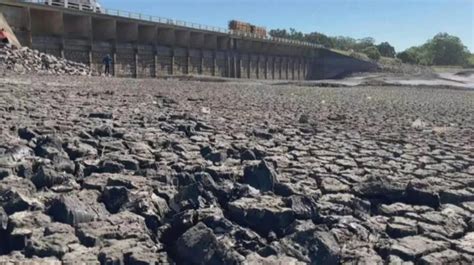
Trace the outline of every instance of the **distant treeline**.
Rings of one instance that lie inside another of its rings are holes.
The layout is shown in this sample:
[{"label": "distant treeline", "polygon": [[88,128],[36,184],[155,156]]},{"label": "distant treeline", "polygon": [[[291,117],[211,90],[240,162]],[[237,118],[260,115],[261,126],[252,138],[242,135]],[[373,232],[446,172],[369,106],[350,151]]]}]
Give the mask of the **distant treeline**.
[{"label": "distant treeline", "polygon": [[469,50],[465,47],[459,38],[445,33],[439,33],[434,38],[429,40],[424,44],[420,46],[410,48],[397,54],[394,47],[389,42],[383,42],[379,44],[375,44],[375,39],[370,37],[360,39],[356,39],[349,37],[339,36],[333,37],[317,32],[306,34],[291,28],[289,30],[283,29],[276,29],[269,32],[271,36],[310,42],[320,44],[328,48],[346,51],[353,53],[363,53],[373,60],[378,60],[381,56],[400,59],[404,63],[428,65],[451,65],[474,66],[474,54],[470,54]]}]

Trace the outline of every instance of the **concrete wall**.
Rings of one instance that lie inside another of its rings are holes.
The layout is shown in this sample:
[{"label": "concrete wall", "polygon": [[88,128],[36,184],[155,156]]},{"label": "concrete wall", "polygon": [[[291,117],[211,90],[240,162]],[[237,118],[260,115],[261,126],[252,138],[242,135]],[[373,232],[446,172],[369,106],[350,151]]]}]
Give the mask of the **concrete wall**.
[{"label": "concrete wall", "polygon": [[62,36],[64,32],[63,14],[62,12],[58,12],[46,10],[36,9],[30,9],[31,25],[31,31],[34,36]]},{"label": "concrete wall", "polygon": [[64,14],[63,18],[64,28],[64,37],[74,39],[86,39],[90,40],[92,37],[91,26],[92,28],[92,18],[87,16],[79,16],[67,14]]},{"label": "concrete wall", "polygon": [[116,39],[117,31],[117,24],[115,20],[110,19],[92,18],[92,30],[93,40],[100,41],[113,41]]},{"label": "concrete wall", "polygon": [[373,63],[362,61],[348,56],[342,55],[331,51],[325,50],[321,50],[319,55],[311,64],[312,71],[308,74],[307,79],[326,79],[341,78],[349,74],[357,72],[363,72],[372,71],[376,70],[377,66]]},{"label": "concrete wall", "polygon": [[148,25],[138,25],[138,43],[156,45],[158,40],[158,29],[156,26]]},{"label": "concrete wall", "polygon": [[32,5],[19,2],[0,3],[0,10],[22,44],[47,53],[88,64],[99,73],[103,71],[102,60],[108,53],[113,57],[114,63],[112,70],[114,75],[126,77],[155,77],[167,75],[197,74],[236,78],[269,79],[288,79],[292,80],[328,78],[337,77],[348,72],[374,70],[373,64],[336,54],[326,50],[256,39],[242,38],[223,33],[204,31],[182,27],[150,22],[45,6]]}]

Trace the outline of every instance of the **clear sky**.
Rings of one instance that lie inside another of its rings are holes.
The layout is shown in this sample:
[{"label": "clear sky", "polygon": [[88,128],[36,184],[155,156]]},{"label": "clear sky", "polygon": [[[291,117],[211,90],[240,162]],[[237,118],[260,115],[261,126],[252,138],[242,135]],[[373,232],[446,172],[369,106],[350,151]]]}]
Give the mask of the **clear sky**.
[{"label": "clear sky", "polygon": [[198,23],[213,26],[226,27],[229,20],[236,19],[267,27],[267,29],[284,28],[292,27],[306,33],[316,31],[332,36],[349,36],[354,38],[373,37],[377,42],[388,41],[399,51],[415,45],[420,45],[439,32],[446,32],[459,37],[472,53],[474,50],[474,0],[101,0],[102,5],[107,8],[129,11]]}]

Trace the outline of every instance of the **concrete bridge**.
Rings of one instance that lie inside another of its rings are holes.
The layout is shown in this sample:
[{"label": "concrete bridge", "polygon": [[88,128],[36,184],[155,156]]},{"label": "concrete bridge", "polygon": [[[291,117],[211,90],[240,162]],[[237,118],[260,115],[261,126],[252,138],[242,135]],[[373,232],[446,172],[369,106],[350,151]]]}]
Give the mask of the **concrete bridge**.
[{"label": "concrete bridge", "polygon": [[88,64],[98,72],[102,71],[102,58],[108,53],[114,58],[113,75],[121,77],[156,77],[170,75],[194,74],[236,78],[296,80],[331,78],[350,72],[368,71],[376,68],[373,64],[335,53],[314,44],[274,38],[264,38],[207,26],[125,12],[105,10],[100,13],[68,8],[35,3],[41,1],[0,0],[0,10],[16,35],[21,44],[41,51],[71,60]]}]

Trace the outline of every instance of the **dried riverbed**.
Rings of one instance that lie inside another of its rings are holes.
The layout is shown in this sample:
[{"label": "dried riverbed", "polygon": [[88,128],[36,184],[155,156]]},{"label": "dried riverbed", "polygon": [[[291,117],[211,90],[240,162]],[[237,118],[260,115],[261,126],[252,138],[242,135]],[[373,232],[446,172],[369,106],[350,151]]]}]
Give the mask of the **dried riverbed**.
[{"label": "dried riverbed", "polygon": [[419,264],[472,264],[474,253],[474,91],[428,87],[357,85],[350,87],[326,87],[241,81],[214,82],[93,78],[89,77],[14,76],[0,80],[0,229],[0,261],[34,261],[42,263],[163,264],[400,264],[404,261]]}]

